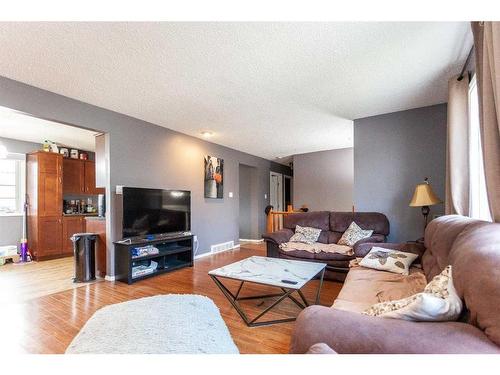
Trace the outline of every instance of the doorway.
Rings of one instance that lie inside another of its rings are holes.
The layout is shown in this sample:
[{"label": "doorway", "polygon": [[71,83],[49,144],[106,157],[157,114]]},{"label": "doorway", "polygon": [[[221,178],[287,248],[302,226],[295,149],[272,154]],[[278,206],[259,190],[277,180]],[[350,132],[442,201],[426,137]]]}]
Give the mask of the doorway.
[{"label": "doorway", "polygon": [[[0,119],[3,124],[0,142],[0,186],[8,186],[0,200],[0,251],[1,271],[0,280],[2,297],[10,301],[19,301],[85,285],[73,283],[74,269],[72,234],[92,231],[98,234],[96,257],[96,276],[105,277],[107,262],[106,244],[106,220],[102,203],[109,177],[106,158],[103,172],[99,173],[103,168],[98,156],[104,157],[104,135],[100,131],[42,118],[0,106]],[[10,288],[9,285],[24,285],[26,288]]]},{"label": "doorway", "polygon": [[239,167],[239,237],[240,241],[255,241],[259,240],[259,229],[258,206],[258,182],[257,169],[251,166],[240,164]]},{"label": "doorway", "polygon": [[287,210],[290,205],[293,205],[293,188],[292,177],[287,175],[283,175],[284,181],[283,187],[284,199],[284,209]]},{"label": "doorway", "polygon": [[283,200],[283,175],[279,173],[275,172],[270,172],[270,204],[273,208],[274,211],[284,211]]}]

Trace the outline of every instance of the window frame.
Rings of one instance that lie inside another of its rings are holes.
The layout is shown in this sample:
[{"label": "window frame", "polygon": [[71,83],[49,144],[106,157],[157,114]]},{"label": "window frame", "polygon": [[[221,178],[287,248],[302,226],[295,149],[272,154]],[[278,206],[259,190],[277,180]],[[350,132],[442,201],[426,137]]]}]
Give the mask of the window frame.
[{"label": "window frame", "polygon": [[[4,211],[0,211],[0,216],[22,216],[24,213],[24,207],[26,192],[26,158],[24,154],[10,153],[2,160],[10,160],[15,162],[15,204],[15,210],[11,212]],[[13,186],[11,185],[1,185],[4,186]]]}]

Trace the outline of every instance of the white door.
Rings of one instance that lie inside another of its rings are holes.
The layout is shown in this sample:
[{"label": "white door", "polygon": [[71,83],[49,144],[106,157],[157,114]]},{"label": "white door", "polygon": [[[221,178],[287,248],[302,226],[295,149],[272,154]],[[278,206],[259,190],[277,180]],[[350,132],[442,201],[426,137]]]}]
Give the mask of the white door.
[{"label": "white door", "polygon": [[273,206],[273,211],[283,211],[283,178],[282,174],[274,172],[270,172],[270,205]]}]

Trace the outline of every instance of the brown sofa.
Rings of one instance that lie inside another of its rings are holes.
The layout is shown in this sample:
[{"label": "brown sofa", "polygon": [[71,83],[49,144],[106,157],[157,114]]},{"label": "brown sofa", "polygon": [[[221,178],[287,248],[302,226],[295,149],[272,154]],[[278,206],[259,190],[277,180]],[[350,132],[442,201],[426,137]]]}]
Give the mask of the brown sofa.
[{"label": "brown sofa", "polygon": [[294,233],[296,225],[318,228],[322,230],[318,242],[325,243],[337,243],[353,220],[363,229],[369,229],[374,231],[371,237],[358,241],[353,247],[355,255],[360,245],[364,243],[385,242],[386,237],[389,233],[389,222],[387,218],[384,214],[372,212],[360,212],[356,213],[348,212],[337,212],[320,211],[316,212],[298,213],[285,216],[283,220],[283,229],[276,232],[264,234],[263,237],[266,242],[268,257],[276,257],[295,260],[303,260],[327,263],[327,268],[325,274],[325,278],[333,280],[343,281],[349,269],[349,262],[356,257],[333,253],[321,253],[315,254],[305,251],[284,251],[279,248],[280,243],[288,242]]},{"label": "brown sofa", "polygon": [[[362,267],[352,268],[333,307],[311,306],[302,311],[297,320],[291,344],[291,353],[323,352],[352,353],[500,353],[500,223],[490,223],[454,215],[434,219],[426,229],[424,246],[404,244],[386,244],[382,246],[395,248],[420,254],[422,270],[414,268],[408,277],[381,271],[370,270]],[[404,297],[421,290],[424,284],[438,274],[450,263],[453,267],[453,278],[454,286],[464,302],[463,317],[457,322],[416,322],[367,316],[359,313],[373,303],[379,302],[381,297]],[[365,244],[357,251],[366,254],[373,245]]]}]

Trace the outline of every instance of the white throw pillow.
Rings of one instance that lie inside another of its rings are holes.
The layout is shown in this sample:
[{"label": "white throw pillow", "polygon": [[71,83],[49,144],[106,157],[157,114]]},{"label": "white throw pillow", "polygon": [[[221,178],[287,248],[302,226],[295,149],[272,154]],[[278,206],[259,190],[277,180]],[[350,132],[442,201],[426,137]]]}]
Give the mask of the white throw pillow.
[{"label": "white throw pillow", "polygon": [[452,267],[450,264],[426,286],[423,292],[414,295],[404,299],[379,303],[374,305],[362,313],[367,315],[406,320],[413,321],[453,321],[458,319],[462,310],[463,304],[454,287],[452,277]]},{"label": "white throw pillow", "polygon": [[348,228],[343,234],[338,243],[340,245],[344,245],[352,247],[355,243],[362,239],[370,237],[373,233],[373,230],[364,230],[361,228],[353,221]]},{"label": "white throw pillow", "polygon": [[312,245],[313,244],[318,240],[321,233],[321,229],[314,228],[310,227],[304,227],[297,225],[296,224],[295,234],[290,238],[289,242],[300,242]]},{"label": "white throw pillow", "polygon": [[381,247],[373,247],[370,251],[359,263],[360,266],[380,270],[408,275],[410,266],[419,256],[416,254],[383,248]]},{"label": "white throw pillow", "polygon": [[296,225],[295,228],[295,234],[290,238],[290,242],[302,242],[311,245],[318,241],[319,236],[321,233],[321,229],[314,228],[310,227],[301,227],[300,225]]}]

